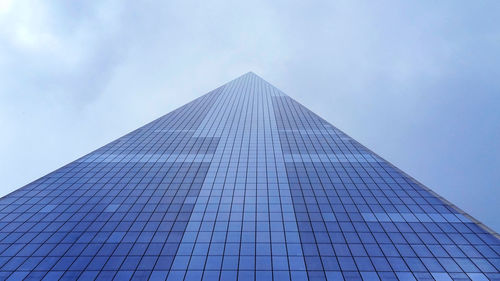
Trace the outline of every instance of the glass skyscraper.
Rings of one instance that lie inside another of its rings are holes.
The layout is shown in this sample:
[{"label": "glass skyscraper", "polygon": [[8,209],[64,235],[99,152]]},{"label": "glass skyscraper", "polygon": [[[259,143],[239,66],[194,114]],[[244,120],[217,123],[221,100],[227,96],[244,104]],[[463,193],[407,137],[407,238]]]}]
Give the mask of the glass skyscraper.
[{"label": "glass skyscraper", "polygon": [[19,189],[0,199],[0,280],[315,280],[500,280],[500,243],[499,236],[286,95],[253,73],[247,73],[170,113]]}]

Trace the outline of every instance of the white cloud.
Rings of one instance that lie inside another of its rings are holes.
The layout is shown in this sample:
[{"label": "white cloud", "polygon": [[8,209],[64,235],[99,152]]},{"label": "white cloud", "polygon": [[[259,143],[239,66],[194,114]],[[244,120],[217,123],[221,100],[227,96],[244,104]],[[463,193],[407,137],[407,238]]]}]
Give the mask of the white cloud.
[{"label": "white cloud", "polygon": [[[0,176],[3,180],[2,195],[151,120],[243,73],[253,70],[324,117],[410,172],[446,196],[455,196],[455,189],[467,190],[467,184],[481,182],[486,189],[489,183],[500,180],[493,172],[481,172],[479,165],[465,168],[445,160],[458,154],[460,149],[476,152],[467,154],[466,163],[481,163],[478,141],[465,133],[454,139],[453,134],[443,135],[442,128],[457,132],[469,129],[487,145],[487,140],[495,139],[494,130],[481,129],[498,123],[499,101],[491,101],[500,88],[497,83],[500,42],[498,27],[498,4],[482,5],[447,2],[433,3],[326,1],[165,1],[0,1],[0,123],[2,130],[0,141]],[[498,165],[497,156],[482,164],[486,170]],[[474,203],[456,196],[457,205],[468,204],[472,211]],[[466,104],[479,112],[456,113],[465,110],[459,104]],[[423,149],[420,143],[426,143],[428,152],[417,153],[411,149]],[[456,114],[468,122],[459,122],[449,114]],[[453,174],[466,175],[459,181],[453,179]],[[443,138],[447,146],[431,141]],[[487,201],[475,201],[477,205],[489,206]],[[466,89],[478,89],[472,97]],[[443,175],[437,175],[432,171],[448,171]],[[492,220],[484,211],[485,220]]]}]

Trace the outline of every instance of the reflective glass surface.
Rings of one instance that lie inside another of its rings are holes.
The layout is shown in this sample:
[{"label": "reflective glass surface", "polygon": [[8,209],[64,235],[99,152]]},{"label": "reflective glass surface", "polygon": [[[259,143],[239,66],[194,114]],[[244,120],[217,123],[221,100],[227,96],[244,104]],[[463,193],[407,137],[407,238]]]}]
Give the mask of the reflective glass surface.
[{"label": "reflective glass surface", "polygon": [[500,240],[470,217],[253,73],[247,73],[221,87],[0,199],[0,280],[337,280],[500,280]]}]

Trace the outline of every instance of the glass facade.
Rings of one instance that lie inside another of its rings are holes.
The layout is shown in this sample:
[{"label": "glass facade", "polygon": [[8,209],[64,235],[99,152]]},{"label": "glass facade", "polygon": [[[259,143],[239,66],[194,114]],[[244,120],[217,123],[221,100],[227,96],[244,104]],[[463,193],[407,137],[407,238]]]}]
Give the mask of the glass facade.
[{"label": "glass facade", "polygon": [[247,73],[174,111],[43,177],[0,199],[0,280],[355,280],[500,280],[500,241],[498,236],[390,164],[253,73]]}]

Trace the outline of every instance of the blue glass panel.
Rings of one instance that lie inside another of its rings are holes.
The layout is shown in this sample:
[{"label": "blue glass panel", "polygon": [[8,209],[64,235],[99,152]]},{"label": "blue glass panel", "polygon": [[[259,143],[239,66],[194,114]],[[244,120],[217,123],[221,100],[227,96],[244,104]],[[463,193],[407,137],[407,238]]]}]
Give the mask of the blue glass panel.
[{"label": "blue glass panel", "polygon": [[0,280],[321,280],[500,280],[500,242],[498,234],[491,233],[465,214],[395,167],[253,73],[248,73],[31,183],[0,199]]}]

